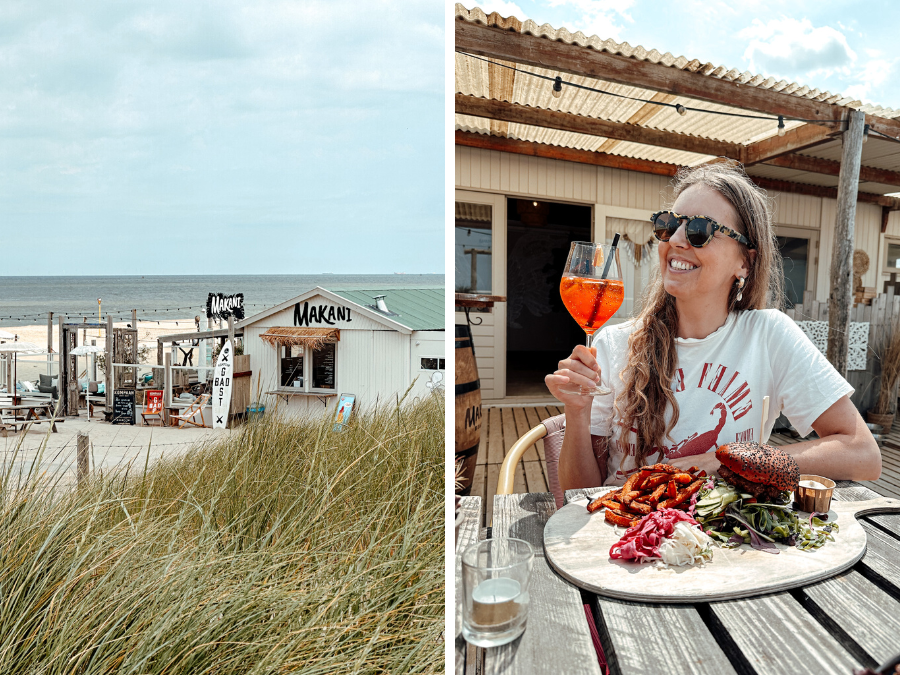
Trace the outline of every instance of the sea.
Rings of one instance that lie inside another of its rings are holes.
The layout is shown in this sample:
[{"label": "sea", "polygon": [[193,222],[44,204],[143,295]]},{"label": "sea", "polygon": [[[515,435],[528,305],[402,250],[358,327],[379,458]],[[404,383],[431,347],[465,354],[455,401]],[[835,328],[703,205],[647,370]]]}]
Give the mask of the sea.
[{"label": "sea", "polygon": [[318,286],[331,290],[339,290],[348,286],[381,289],[400,287],[443,286],[445,278],[442,274],[401,274],[379,275],[319,274],[315,275],[162,275],[132,276],[0,276],[0,327],[10,327],[45,324],[48,312],[54,312],[54,320],[59,316],[98,318],[98,298],[102,316],[112,315],[115,320],[130,320],[132,309],[137,310],[138,320],[191,319],[195,316],[205,316],[206,301],[210,293],[234,294],[243,292],[245,312],[248,316],[288,300]]}]

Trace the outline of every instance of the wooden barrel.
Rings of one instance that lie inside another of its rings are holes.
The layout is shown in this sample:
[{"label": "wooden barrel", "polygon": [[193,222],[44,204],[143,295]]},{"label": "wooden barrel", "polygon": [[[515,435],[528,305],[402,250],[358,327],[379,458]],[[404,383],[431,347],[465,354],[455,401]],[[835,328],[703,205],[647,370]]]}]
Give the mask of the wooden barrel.
[{"label": "wooden barrel", "polygon": [[474,477],[482,419],[480,384],[474,352],[473,340],[469,326],[464,324],[457,324],[455,328],[455,417],[456,421],[455,436],[455,457],[457,467],[462,461],[462,472],[457,482],[462,486],[455,491],[462,495],[469,495]]}]

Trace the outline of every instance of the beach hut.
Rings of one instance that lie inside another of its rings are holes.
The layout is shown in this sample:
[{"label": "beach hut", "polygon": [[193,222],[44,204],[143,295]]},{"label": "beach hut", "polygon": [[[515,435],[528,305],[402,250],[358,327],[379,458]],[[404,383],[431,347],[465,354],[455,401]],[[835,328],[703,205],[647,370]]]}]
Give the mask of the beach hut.
[{"label": "beach hut", "polygon": [[[649,216],[661,207],[678,167],[725,160],[739,161],[775,202],[776,230],[784,259],[789,302],[808,308],[801,314],[821,322],[832,288],[832,268],[839,208],[838,185],[849,177],[841,172],[851,120],[864,116],[864,136],[853,146],[859,162],[858,187],[854,186],[855,229],[846,244],[865,254],[852,288],[862,302],[883,295],[890,306],[900,272],[900,128],[900,113],[810,88],[639,47],[456,5],[455,106],[455,291],[506,297],[491,309],[470,313],[482,396],[485,403],[552,403],[542,379],[584,337],[559,300],[558,284],[571,240],[610,241],[615,231],[627,235],[621,244],[626,297],[614,323],[639,310],[640,296],[657,262]],[[816,301],[824,307],[812,317],[807,309]],[[459,310],[455,323],[464,324],[468,318]]]},{"label": "beach hut", "polygon": [[255,403],[293,413],[318,412],[336,407],[341,394],[355,394],[356,405],[364,407],[377,402],[393,402],[411,386],[410,399],[422,397],[443,386],[445,371],[444,333],[444,290],[442,286],[409,288],[401,287],[374,288],[344,286],[333,290],[317,287],[240,322],[236,327],[243,331],[244,353],[250,355],[252,364],[251,397]]}]

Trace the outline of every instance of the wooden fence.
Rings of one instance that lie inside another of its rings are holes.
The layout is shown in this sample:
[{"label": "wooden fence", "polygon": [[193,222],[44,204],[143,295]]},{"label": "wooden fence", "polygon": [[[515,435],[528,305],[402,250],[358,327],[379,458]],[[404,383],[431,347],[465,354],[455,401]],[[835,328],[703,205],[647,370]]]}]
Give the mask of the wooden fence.
[{"label": "wooden fence", "polygon": [[[858,305],[851,309],[850,322],[861,322],[870,324],[867,349],[866,370],[848,370],[847,381],[856,389],[851,399],[859,411],[863,413],[873,407],[877,400],[881,370],[881,358],[893,332],[893,328],[900,320],[900,295],[895,295],[895,288],[889,285],[887,292],[877,296],[870,306]],[[828,321],[828,302],[819,302],[812,299],[812,292],[806,291],[803,303],[785,311],[787,315],[796,321]],[[892,397],[894,412],[896,408],[897,394]]]}]

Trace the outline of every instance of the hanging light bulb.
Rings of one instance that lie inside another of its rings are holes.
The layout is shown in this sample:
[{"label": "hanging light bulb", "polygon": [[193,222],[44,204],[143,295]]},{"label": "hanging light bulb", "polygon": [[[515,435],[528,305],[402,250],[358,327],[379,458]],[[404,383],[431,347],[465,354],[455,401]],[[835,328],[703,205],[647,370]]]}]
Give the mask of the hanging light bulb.
[{"label": "hanging light bulb", "polygon": [[676,103],[675,108],[679,115],[684,116],[685,116],[687,111],[685,107],[681,104],[677,104]]},{"label": "hanging light bulb", "polygon": [[864,125],[862,143],[865,144],[868,138],[870,126],[867,124]]},{"label": "hanging light bulb", "polygon": [[785,136],[785,128],[784,119],[782,115],[778,115],[778,136]]},{"label": "hanging light bulb", "polygon": [[556,76],[552,89],[552,93],[553,97],[557,98],[561,98],[562,88],[562,81],[560,76]]}]

